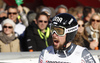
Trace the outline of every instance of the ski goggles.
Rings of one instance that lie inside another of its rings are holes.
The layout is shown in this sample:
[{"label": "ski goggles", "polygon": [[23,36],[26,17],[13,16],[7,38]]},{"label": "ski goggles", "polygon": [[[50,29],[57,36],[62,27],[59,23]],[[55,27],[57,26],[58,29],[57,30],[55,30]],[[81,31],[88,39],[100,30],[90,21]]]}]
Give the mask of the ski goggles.
[{"label": "ski goggles", "polygon": [[55,33],[59,36],[63,36],[67,33],[70,33],[76,31],[78,29],[78,25],[75,26],[70,28],[65,29],[67,28],[60,26],[51,26],[51,34],[54,34]]}]

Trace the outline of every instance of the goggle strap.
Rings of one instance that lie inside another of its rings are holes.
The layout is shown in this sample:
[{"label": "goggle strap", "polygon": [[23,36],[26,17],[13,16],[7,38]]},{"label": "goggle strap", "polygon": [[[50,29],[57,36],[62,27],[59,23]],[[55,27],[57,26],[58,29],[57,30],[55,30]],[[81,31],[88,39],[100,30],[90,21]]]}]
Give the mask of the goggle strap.
[{"label": "goggle strap", "polygon": [[65,29],[65,33],[70,33],[76,31],[78,29],[78,25],[75,26],[70,28]]}]

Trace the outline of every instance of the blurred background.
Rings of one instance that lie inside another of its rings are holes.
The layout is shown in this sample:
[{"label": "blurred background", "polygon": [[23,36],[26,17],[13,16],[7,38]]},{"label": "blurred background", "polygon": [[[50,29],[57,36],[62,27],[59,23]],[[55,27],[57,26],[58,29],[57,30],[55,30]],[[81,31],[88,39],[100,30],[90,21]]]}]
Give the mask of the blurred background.
[{"label": "blurred background", "polygon": [[[57,6],[62,4],[68,7],[68,8],[80,6],[90,6],[95,8],[99,8],[100,6],[100,0],[23,0],[24,3],[22,5],[27,7],[32,10],[36,11],[36,8],[39,6],[44,6],[56,8]],[[4,0],[0,0],[0,5],[1,3],[0,7],[2,7],[3,2],[1,1],[4,1],[6,4],[6,6],[13,6],[11,5],[17,6],[17,3],[16,5],[15,0]]]}]

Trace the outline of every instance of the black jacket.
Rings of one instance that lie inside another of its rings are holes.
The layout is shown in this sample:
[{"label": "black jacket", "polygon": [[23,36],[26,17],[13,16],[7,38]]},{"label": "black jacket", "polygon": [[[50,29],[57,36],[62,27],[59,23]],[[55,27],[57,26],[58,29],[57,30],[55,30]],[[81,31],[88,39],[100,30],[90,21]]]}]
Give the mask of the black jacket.
[{"label": "black jacket", "polygon": [[[47,47],[45,41],[45,39],[41,39],[40,35],[39,35],[37,30],[38,28],[38,26],[34,23],[36,22],[32,22],[32,24],[27,27],[25,31],[25,36],[24,34],[25,40],[29,51],[31,49],[34,51],[42,51],[42,49],[45,49]],[[48,44],[49,46],[53,44],[51,43],[53,43],[51,33],[47,39]]]}]

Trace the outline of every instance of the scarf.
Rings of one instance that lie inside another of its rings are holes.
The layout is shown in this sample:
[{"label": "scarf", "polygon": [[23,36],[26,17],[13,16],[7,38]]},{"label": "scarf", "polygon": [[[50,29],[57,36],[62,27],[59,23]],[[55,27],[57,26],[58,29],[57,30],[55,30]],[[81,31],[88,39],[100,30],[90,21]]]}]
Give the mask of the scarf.
[{"label": "scarf", "polygon": [[98,33],[99,31],[100,30],[95,30],[91,27],[93,26],[90,26],[91,31]]},{"label": "scarf", "polygon": [[91,34],[92,38],[97,41],[98,41],[99,36],[98,33],[99,35],[99,30],[94,30],[91,25],[90,28],[91,32],[93,32],[93,34]]},{"label": "scarf", "polygon": [[3,43],[8,44],[14,40],[15,38],[15,34],[11,34],[13,35],[10,37],[8,37],[5,33],[1,32],[0,33],[0,39]]}]

